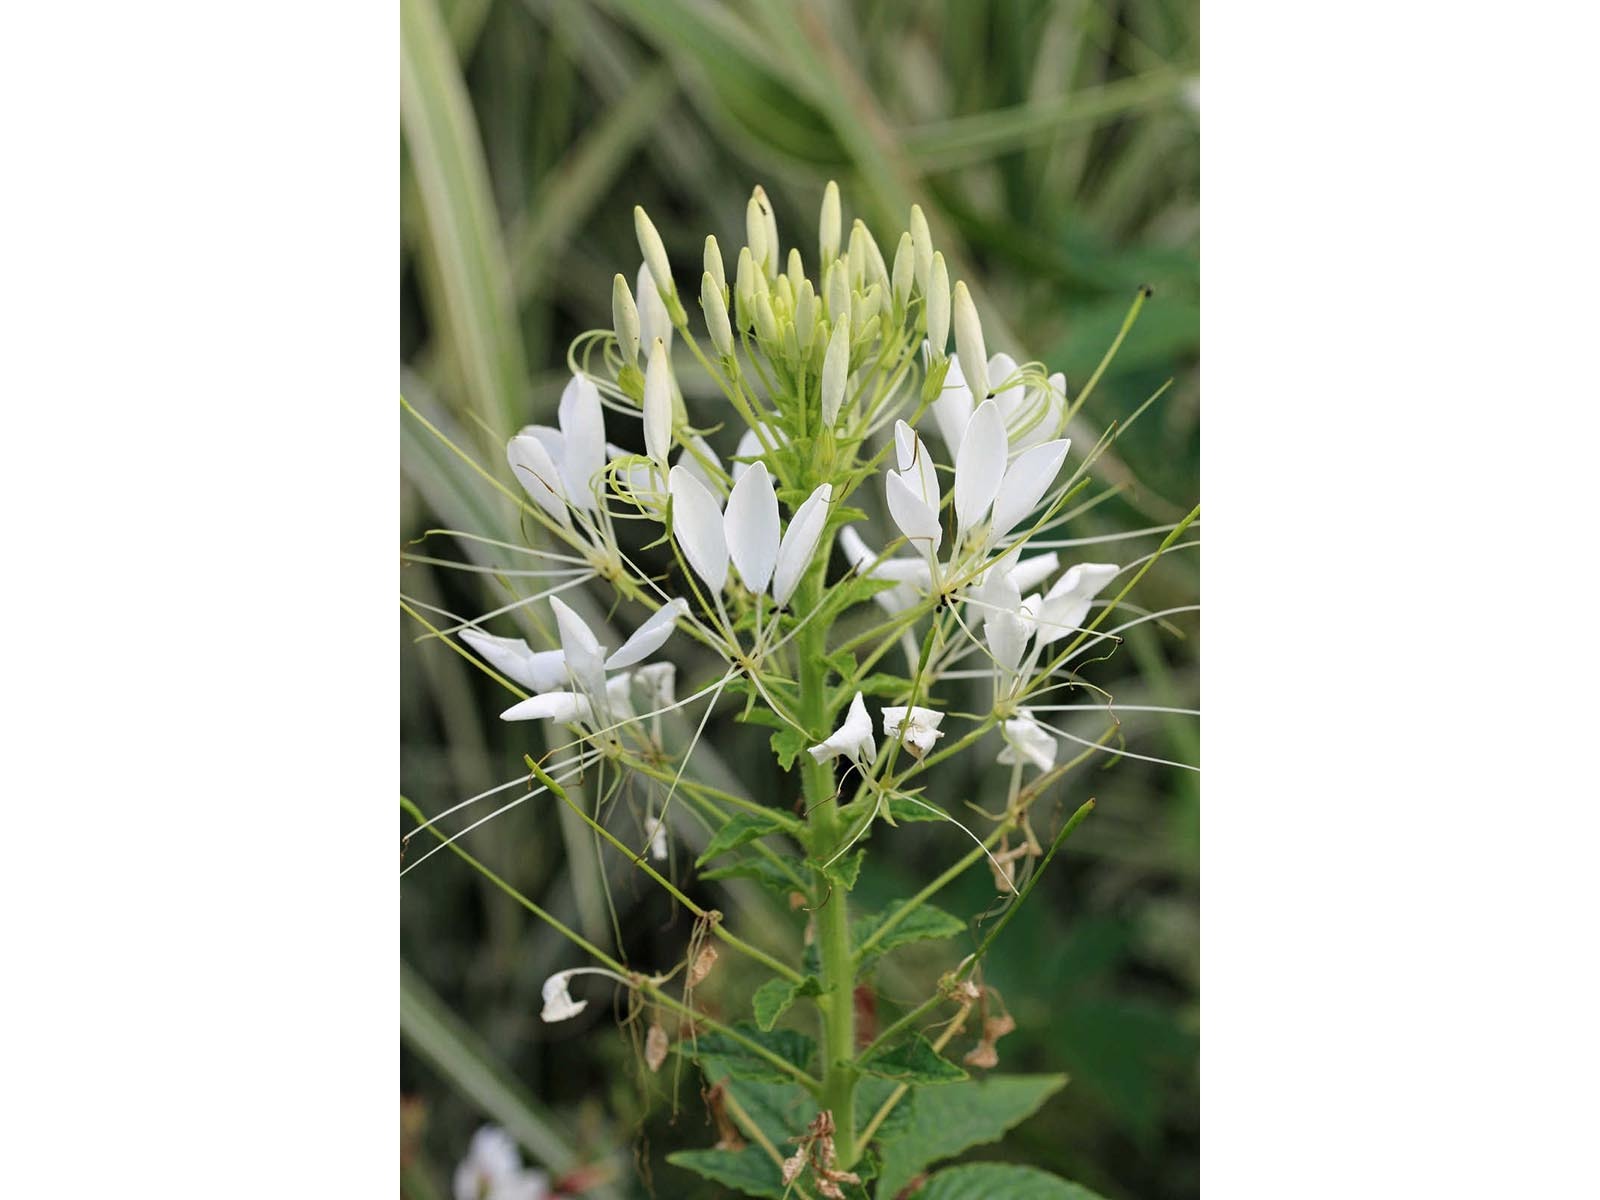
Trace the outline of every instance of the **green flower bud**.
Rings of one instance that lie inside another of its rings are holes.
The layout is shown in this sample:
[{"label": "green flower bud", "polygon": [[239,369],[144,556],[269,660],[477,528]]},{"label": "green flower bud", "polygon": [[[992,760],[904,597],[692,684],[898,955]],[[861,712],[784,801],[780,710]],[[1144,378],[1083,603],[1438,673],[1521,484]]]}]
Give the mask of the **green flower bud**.
[{"label": "green flower bud", "polygon": [[913,204],[910,211],[910,228],[914,249],[915,277],[918,288],[926,295],[931,285],[930,280],[934,252],[930,231],[924,214],[919,205]]},{"label": "green flower bud", "polygon": [[726,302],[728,295],[728,290],[720,248],[714,235],[708,235],[705,241],[703,256],[703,269],[712,275],[714,283]]},{"label": "green flower bud", "polygon": [[840,321],[834,326],[825,354],[821,377],[821,405],[824,428],[830,428],[836,424],[843,403],[849,366],[850,348],[850,332],[846,322]]},{"label": "green flower bud", "polygon": [[956,283],[952,296],[952,308],[958,357],[963,374],[977,402],[981,403],[989,394],[986,351],[980,321],[964,281]]},{"label": "green flower bud", "polygon": [[701,302],[711,340],[718,353],[724,357],[731,357],[734,353],[734,341],[725,298],[712,272],[707,270],[702,275]]},{"label": "green flower bud", "polygon": [[910,233],[903,233],[898,244],[892,271],[892,294],[895,311],[903,313],[908,304],[914,279],[915,261],[914,243]]}]

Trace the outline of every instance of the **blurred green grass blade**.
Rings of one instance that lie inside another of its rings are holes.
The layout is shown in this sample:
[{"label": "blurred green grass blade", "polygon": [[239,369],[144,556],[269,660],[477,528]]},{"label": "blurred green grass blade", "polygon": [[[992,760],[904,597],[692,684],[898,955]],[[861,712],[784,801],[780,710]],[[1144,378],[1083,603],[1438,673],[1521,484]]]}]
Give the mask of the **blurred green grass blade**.
[{"label": "blurred green grass blade", "polygon": [[[488,1049],[438,997],[403,959],[400,965],[401,1035],[407,1045],[448,1079],[471,1102],[514,1137],[538,1163],[559,1176],[583,1164],[574,1149],[558,1128],[555,1120],[495,1063]],[[617,1200],[618,1192],[608,1185],[598,1185],[585,1194]]]},{"label": "blurred green grass blade", "polygon": [[492,6],[493,0],[440,0],[441,15],[448,29],[458,60],[465,61],[476,45]]},{"label": "blurred green grass blade", "polygon": [[525,298],[541,289],[553,274],[559,248],[581,226],[627,164],[634,151],[656,125],[675,88],[669,67],[657,66],[648,71],[619,103],[608,109],[585,138],[569,154],[512,231],[512,272],[518,296]]},{"label": "blurred green grass blade", "polygon": [[507,260],[492,200],[488,171],[457,59],[434,0],[401,0],[402,91],[402,126],[422,204],[425,231],[437,269],[437,290],[427,297],[431,318],[448,336],[465,382],[468,406],[492,429],[505,436],[521,424],[519,416],[526,375]]},{"label": "blurred green grass blade", "polygon": [[1000,154],[1053,138],[1073,126],[1090,125],[1168,101],[1182,90],[1186,76],[1181,72],[1158,71],[1072,92],[1067,96],[951,119],[910,129],[904,135],[905,145],[923,170],[949,169],[985,160]]},{"label": "blurred green grass blade", "polygon": [[796,161],[819,167],[835,167],[846,162],[845,150],[826,116],[818,111],[792,78],[800,64],[789,44],[778,54],[769,54],[765,40],[741,24],[721,5],[673,0],[605,0],[609,5],[661,50],[697,66],[719,101],[715,115],[737,127],[743,134]]}]

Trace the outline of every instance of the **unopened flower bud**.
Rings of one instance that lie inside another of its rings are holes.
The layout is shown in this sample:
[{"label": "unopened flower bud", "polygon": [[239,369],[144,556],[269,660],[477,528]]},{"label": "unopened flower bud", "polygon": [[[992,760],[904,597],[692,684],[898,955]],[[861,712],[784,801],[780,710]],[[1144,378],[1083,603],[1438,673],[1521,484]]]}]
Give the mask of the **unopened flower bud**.
[{"label": "unopened flower bud", "polygon": [[919,205],[913,204],[910,211],[910,231],[913,241],[914,250],[915,276],[918,287],[926,294],[929,289],[934,253],[930,231],[924,214]]},{"label": "unopened flower bud", "polygon": [[715,285],[726,301],[728,292],[723,260],[718,243],[714,235],[708,235],[705,241],[703,256],[703,269],[711,275]]},{"label": "unopened flower bud", "polygon": [[739,328],[748,329],[753,325],[756,292],[765,290],[764,280],[758,281],[758,271],[749,247],[741,247],[737,266],[734,293],[734,312]]},{"label": "unopened flower bud", "polygon": [[818,303],[815,292],[809,280],[802,280],[798,286],[794,304],[794,321],[798,344],[803,354],[808,352],[815,334],[818,311]]},{"label": "unopened flower bud", "polygon": [[768,253],[768,261],[771,273],[777,274],[782,262],[779,238],[774,206],[762,186],[757,185],[752,192],[760,208],[766,232],[765,241]]},{"label": "unopened flower bud", "polygon": [[831,322],[849,318],[851,302],[850,262],[848,256],[835,261],[830,269],[824,282],[827,316]]},{"label": "unopened flower bud", "polygon": [[903,233],[898,244],[892,270],[892,294],[895,311],[904,312],[909,300],[914,280],[915,262],[914,243],[909,233]]},{"label": "unopened flower bud", "polygon": [[860,259],[864,284],[881,283],[886,292],[890,285],[890,276],[881,252],[872,234],[863,221],[858,219],[853,223],[850,241],[850,255],[853,263]]},{"label": "unopened flower bud", "polygon": [[989,394],[987,357],[981,325],[976,310],[964,281],[956,283],[952,296],[952,308],[958,357],[963,374],[976,402],[981,403]]},{"label": "unopened flower bud", "polygon": [[613,283],[612,308],[614,330],[624,365],[636,365],[640,346],[640,324],[639,315],[625,277],[620,273],[615,275]]},{"label": "unopened flower bud", "polygon": [[923,288],[926,302],[927,336],[933,353],[942,360],[947,352],[950,316],[950,290],[946,265],[942,253],[936,252],[933,256],[927,281]]},{"label": "unopened flower bud", "polygon": [[850,346],[850,330],[847,322],[841,320],[835,323],[825,355],[821,378],[821,405],[824,427],[831,428],[837,421],[843,403],[849,366]]},{"label": "unopened flower bud", "polygon": [[856,337],[861,337],[867,322],[873,318],[882,314],[886,306],[885,288],[875,281],[864,294],[858,294],[852,298],[851,321]]},{"label": "unopened flower bud", "polygon": [[643,424],[647,453],[665,468],[672,441],[672,416],[673,410],[670,365],[663,342],[658,338],[651,346],[645,377],[643,408]]},{"label": "unopened flower bud", "polygon": [[769,277],[774,273],[771,250],[767,241],[768,233],[764,215],[760,203],[754,194],[747,202],[746,221],[746,241],[757,266]]},{"label": "unopened flower bud", "polygon": [[842,222],[839,190],[837,184],[830,180],[824,189],[819,222],[819,264],[831,263],[839,256]]},{"label": "unopened flower bud", "polygon": [[756,293],[754,305],[754,324],[758,339],[774,350],[780,344],[781,336],[774,311],[767,291],[763,290]]},{"label": "unopened flower bud", "polygon": [[642,206],[636,206],[634,212],[636,236],[646,265],[674,326],[684,319],[683,310],[678,301],[667,255],[661,237]]},{"label": "unopened flower bud", "polygon": [[734,341],[723,291],[719,288],[711,271],[707,270],[702,274],[701,303],[711,341],[719,354],[730,358],[734,353]]},{"label": "unopened flower bud", "polygon": [[805,279],[803,263],[798,248],[791,247],[788,255],[786,276],[793,291],[797,292],[801,284]]}]

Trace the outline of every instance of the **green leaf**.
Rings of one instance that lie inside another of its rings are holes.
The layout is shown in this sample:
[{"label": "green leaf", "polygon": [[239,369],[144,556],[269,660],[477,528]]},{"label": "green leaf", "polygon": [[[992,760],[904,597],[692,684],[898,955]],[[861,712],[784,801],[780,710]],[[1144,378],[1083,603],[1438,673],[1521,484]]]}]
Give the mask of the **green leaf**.
[{"label": "green leaf", "polygon": [[969,1074],[961,1067],[942,1057],[924,1037],[917,1033],[908,1041],[900,1044],[891,1049],[874,1054],[860,1063],[861,1070],[872,1075],[911,1084],[941,1084],[965,1081]]},{"label": "green leaf", "polygon": [[821,986],[815,978],[808,976],[798,984],[779,977],[769,981],[756,991],[752,1001],[757,1024],[763,1031],[770,1031],[779,1017],[801,996],[821,995]]},{"label": "green leaf", "polygon": [[809,744],[810,740],[803,732],[792,727],[786,727],[773,733],[771,737],[772,748],[782,770],[789,771],[799,753]]},{"label": "green leaf", "polygon": [[775,819],[752,813],[741,812],[732,817],[713,837],[702,854],[694,862],[698,868],[714,857],[748,843],[756,839],[782,830],[784,826]]},{"label": "green leaf", "polygon": [[[922,903],[873,945],[867,956],[862,959],[862,966],[872,959],[897,947],[916,941],[944,939],[960,935],[966,930],[966,924],[958,918],[930,904]],[[858,948],[865,944],[890,918],[903,909],[906,901],[896,900],[879,912],[862,918],[853,924],[852,944]]]},{"label": "green leaf", "polygon": [[752,857],[742,859],[727,865],[702,871],[699,877],[704,880],[719,880],[735,878],[751,879],[767,889],[776,896],[785,900],[796,890],[795,882],[772,861],[766,858]]},{"label": "green leaf", "polygon": [[848,891],[854,887],[859,875],[865,851],[858,850],[844,856],[825,868],[819,863],[810,864],[822,871],[835,885]]},{"label": "green leaf", "polygon": [[915,1195],[916,1200],[991,1200],[995,1197],[1005,1197],[1009,1200],[1104,1200],[1098,1194],[1079,1184],[1067,1181],[1036,1168],[1013,1164],[980,1163],[954,1167],[935,1173]]},{"label": "green leaf", "polygon": [[706,1149],[672,1152],[666,1160],[675,1166],[695,1172],[714,1182],[733,1188],[745,1195],[783,1200],[786,1192],[778,1165],[758,1146],[749,1145],[738,1151]]},{"label": "green leaf", "polygon": [[[792,1078],[722,1033],[713,1032],[679,1042],[674,1048],[678,1054],[696,1061],[711,1083],[730,1078],[791,1084]],[[815,1041],[793,1029],[763,1031],[747,1023],[741,1023],[733,1027],[741,1034],[802,1069],[807,1069],[814,1055]]]},{"label": "green leaf", "polygon": [[938,821],[947,819],[943,811],[925,801],[918,803],[901,796],[893,796],[889,802],[889,811],[894,820],[900,822]]},{"label": "green leaf", "polygon": [[1065,1075],[1012,1076],[992,1075],[986,1078],[942,1087],[915,1090],[898,1106],[909,1111],[902,1117],[898,1108],[881,1133],[882,1173],[876,1194],[879,1200],[890,1200],[917,1174],[932,1163],[958,1155],[973,1146],[999,1140],[1007,1131],[1027,1118],[1068,1081]]}]

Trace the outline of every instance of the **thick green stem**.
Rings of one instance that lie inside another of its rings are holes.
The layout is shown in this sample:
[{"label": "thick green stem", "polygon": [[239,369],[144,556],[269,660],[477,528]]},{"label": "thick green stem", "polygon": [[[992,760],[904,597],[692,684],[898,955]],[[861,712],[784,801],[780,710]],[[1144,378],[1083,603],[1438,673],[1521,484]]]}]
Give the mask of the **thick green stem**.
[{"label": "thick green stem", "polygon": [[[814,870],[818,946],[822,971],[823,1086],[820,1104],[833,1114],[837,1152],[843,1162],[852,1162],[855,1152],[854,1086],[857,1078],[853,1062],[855,1047],[854,996],[855,973],[851,947],[846,889],[820,869]],[[831,858],[841,840],[841,830],[832,767],[802,754],[802,769],[806,806],[813,835],[812,858],[820,863]],[[826,676],[824,630],[814,621],[796,639],[799,654],[800,716],[809,733],[826,737]],[[814,571],[802,586],[797,611],[810,612],[820,600],[820,574]]]}]

